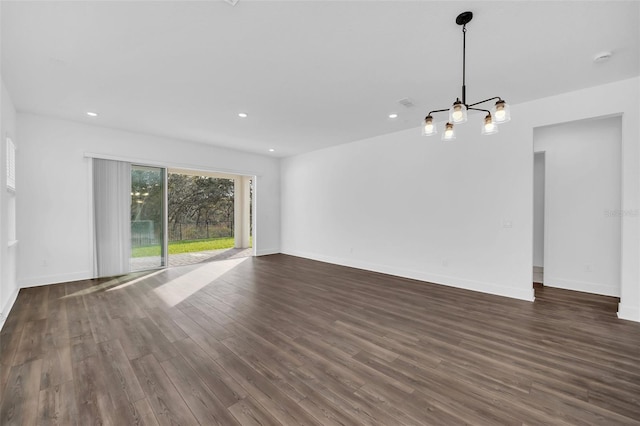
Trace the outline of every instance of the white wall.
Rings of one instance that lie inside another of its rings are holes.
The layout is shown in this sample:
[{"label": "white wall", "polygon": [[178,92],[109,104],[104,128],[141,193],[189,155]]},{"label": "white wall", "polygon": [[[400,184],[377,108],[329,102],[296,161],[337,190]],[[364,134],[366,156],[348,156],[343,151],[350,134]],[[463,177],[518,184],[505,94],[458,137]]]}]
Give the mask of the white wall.
[{"label": "white wall", "polygon": [[18,281],[22,287],[89,278],[93,273],[93,244],[90,160],[84,153],[95,153],[116,159],[125,159],[142,163],[180,168],[208,170],[257,176],[256,189],[256,232],[254,242],[258,255],[280,252],[280,183],[278,159],[194,143],[167,139],[22,113],[17,115],[21,142],[17,178],[20,183],[20,196],[17,203],[19,244],[18,261]]},{"label": "white wall", "polygon": [[[478,136],[480,116],[471,118],[467,124],[459,126],[458,140],[450,143],[419,136],[418,129],[403,131],[285,159],[282,165],[282,251],[290,254],[528,300],[532,300],[533,216],[533,129],[541,126],[622,113],[622,123],[622,209],[637,209],[640,192],[639,107],[639,79],[635,78],[512,106],[512,122],[501,126],[499,134],[489,137]],[[623,219],[620,317],[640,321],[640,297],[639,282],[640,236],[637,216]]]},{"label": "white wall", "polygon": [[533,256],[533,266],[544,267],[544,215],[545,161],[544,153],[536,153],[534,156],[534,215]]},{"label": "white wall", "polygon": [[[513,125],[505,125],[499,134],[489,137],[479,136],[482,117],[473,116],[468,124],[458,127],[458,140],[444,144],[439,137],[424,138],[416,128],[285,159],[282,170],[282,200],[282,252],[310,258],[527,300],[533,299],[531,260],[531,222],[532,150]],[[530,164],[523,172],[523,163]],[[522,201],[529,194],[529,203]]]},{"label": "white wall", "polygon": [[[20,146],[16,133],[16,111],[10,96],[0,76],[1,93],[0,98],[0,328],[1,328],[17,296],[18,288],[15,274],[16,268],[16,252],[17,248],[14,244],[9,248],[9,222],[8,218],[9,198],[13,197],[6,191],[6,137],[10,137],[16,146]],[[19,180],[15,186],[19,187]]]},{"label": "white wall", "polygon": [[621,116],[602,119],[588,120],[537,128],[534,132],[534,150],[545,152],[547,180],[546,203],[546,230],[545,285],[612,296],[620,296],[621,210]]}]

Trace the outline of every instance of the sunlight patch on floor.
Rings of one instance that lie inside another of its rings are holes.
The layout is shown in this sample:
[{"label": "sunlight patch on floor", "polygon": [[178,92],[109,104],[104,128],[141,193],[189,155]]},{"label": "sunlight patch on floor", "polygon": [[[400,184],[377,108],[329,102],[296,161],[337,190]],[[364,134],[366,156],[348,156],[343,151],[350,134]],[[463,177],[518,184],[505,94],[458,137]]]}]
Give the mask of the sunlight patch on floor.
[{"label": "sunlight patch on floor", "polygon": [[159,297],[170,307],[174,306],[187,298],[248,259],[247,257],[206,263],[199,267],[166,283],[159,287],[153,290],[156,294]]},{"label": "sunlight patch on floor", "polygon": [[[65,299],[73,297],[78,297],[87,295],[104,290],[109,291],[117,290],[136,283],[163,271],[159,270],[150,273],[146,271],[129,274],[125,276],[121,276],[115,277],[103,283],[83,289],[62,297],[59,299]],[[128,281],[123,281],[132,277],[132,274],[140,275]],[[116,285],[120,283],[122,285]]]}]

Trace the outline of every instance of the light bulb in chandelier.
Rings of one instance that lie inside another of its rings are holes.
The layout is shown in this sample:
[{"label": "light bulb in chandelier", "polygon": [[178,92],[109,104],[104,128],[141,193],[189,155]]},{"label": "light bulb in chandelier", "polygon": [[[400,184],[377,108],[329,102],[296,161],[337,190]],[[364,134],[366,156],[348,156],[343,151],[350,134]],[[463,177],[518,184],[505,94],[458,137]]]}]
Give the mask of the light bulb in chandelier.
[{"label": "light bulb in chandelier", "polygon": [[490,113],[485,117],[483,124],[482,129],[481,131],[482,135],[489,135],[494,134],[498,132],[498,126]]},{"label": "light bulb in chandelier", "polygon": [[504,100],[500,99],[496,103],[494,107],[493,116],[496,123],[504,123],[510,121],[510,108],[508,104]]},{"label": "light bulb in chandelier", "polygon": [[465,105],[458,99],[457,99],[452,106],[449,111],[449,122],[454,124],[458,124],[463,123],[467,121],[467,109]]},{"label": "light bulb in chandelier", "polygon": [[452,123],[448,122],[449,123],[446,123],[445,129],[442,135],[442,140],[446,141],[453,140],[456,138],[454,129],[454,125]]},{"label": "light bulb in chandelier", "polygon": [[431,136],[436,134],[437,133],[437,129],[435,123],[433,122],[433,118],[430,114],[424,119],[422,127],[422,132],[423,136]]}]

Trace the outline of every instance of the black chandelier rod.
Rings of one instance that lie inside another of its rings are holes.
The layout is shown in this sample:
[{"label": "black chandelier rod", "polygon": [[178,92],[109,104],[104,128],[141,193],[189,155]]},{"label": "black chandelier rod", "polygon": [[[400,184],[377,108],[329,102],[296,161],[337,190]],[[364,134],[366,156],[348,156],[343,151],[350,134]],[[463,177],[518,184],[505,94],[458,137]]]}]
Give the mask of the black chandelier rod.
[{"label": "black chandelier rod", "polygon": [[466,106],[467,106],[466,101],[466,23],[465,23],[462,30],[463,34],[463,62],[462,95],[462,103]]}]

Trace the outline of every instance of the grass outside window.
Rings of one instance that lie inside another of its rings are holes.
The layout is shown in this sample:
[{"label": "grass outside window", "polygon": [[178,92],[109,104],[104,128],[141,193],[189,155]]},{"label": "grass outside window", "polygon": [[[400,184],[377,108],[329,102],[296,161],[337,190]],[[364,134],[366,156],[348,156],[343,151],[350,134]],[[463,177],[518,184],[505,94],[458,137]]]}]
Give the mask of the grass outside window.
[{"label": "grass outside window", "polygon": [[[195,240],[173,241],[168,243],[168,249],[169,255],[178,254],[233,248],[235,245],[234,237],[227,237],[225,238],[218,238]],[[160,256],[161,252],[160,246],[156,245],[155,246],[143,247],[136,247],[132,248],[132,258],[143,257]]]}]

